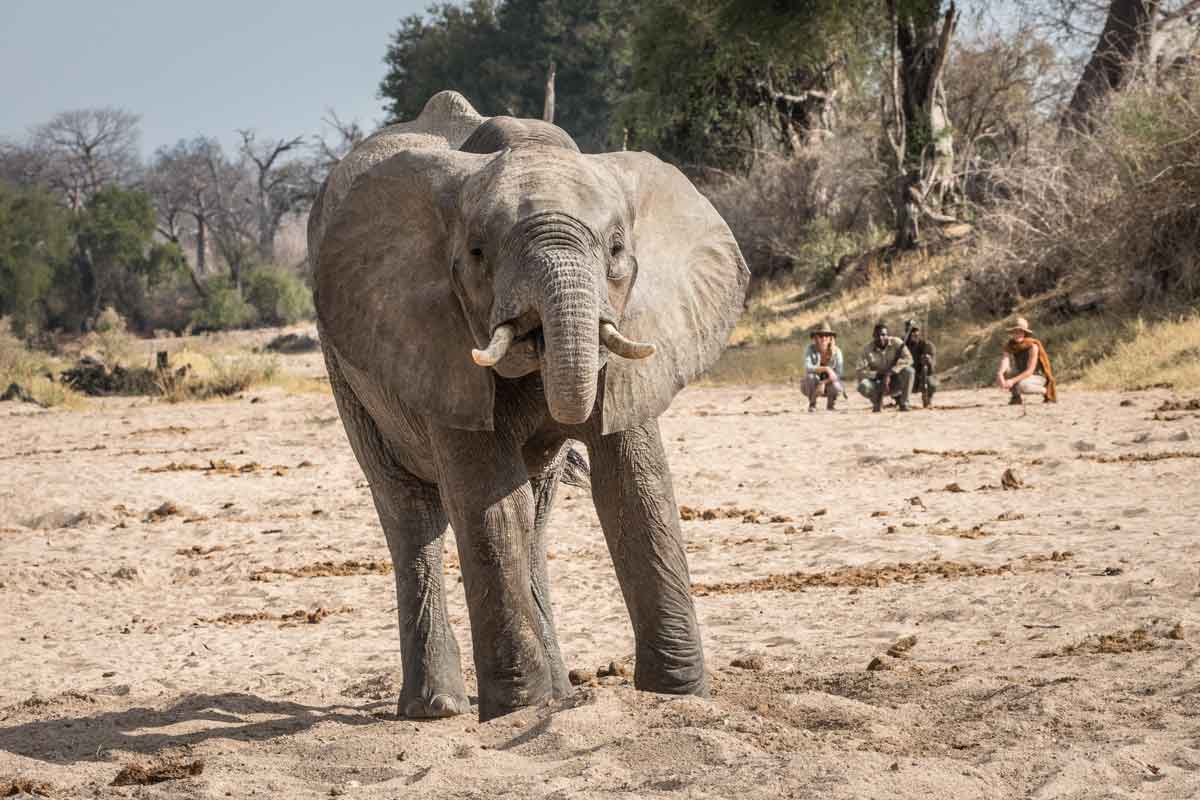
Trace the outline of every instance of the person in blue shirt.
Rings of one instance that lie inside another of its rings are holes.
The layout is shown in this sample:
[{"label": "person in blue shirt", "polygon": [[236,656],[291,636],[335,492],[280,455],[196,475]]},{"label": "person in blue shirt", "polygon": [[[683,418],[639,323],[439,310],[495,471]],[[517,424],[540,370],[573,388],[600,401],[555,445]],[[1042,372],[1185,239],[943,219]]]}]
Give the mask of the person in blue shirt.
[{"label": "person in blue shirt", "polygon": [[805,372],[803,390],[809,401],[808,412],[815,412],[818,398],[823,395],[826,399],[826,410],[834,410],[838,396],[844,392],[841,380],[844,363],[842,352],[836,343],[836,334],[826,322],[810,331],[811,342],[805,350],[804,359]]}]

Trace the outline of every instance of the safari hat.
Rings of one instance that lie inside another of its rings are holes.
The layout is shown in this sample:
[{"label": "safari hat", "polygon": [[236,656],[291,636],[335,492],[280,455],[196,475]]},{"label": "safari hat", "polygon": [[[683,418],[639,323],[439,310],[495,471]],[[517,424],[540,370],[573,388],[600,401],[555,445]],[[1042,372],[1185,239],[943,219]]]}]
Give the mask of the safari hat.
[{"label": "safari hat", "polygon": [[830,326],[828,322],[823,322],[809,332],[810,336],[823,335],[827,335],[836,337],[836,333]]},{"label": "safari hat", "polygon": [[1023,332],[1028,336],[1032,336],[1033,332],[1029,325],[1028,320],[1022,317],[1017,317],[1014,325],[1008,328],[1007,332],[1011,333],[1019,331]]}]

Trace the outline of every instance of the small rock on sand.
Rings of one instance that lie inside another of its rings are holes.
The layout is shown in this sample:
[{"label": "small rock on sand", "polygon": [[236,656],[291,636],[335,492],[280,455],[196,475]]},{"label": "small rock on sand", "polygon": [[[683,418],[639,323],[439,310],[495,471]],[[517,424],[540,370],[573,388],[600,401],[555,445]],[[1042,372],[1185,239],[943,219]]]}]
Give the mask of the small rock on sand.
[{"label": "small rock on sand", "polygon": [[1184,430],[1170,436],[1168,440],[1175,442],[1189,441],[1191,437],[1188,431]]}]

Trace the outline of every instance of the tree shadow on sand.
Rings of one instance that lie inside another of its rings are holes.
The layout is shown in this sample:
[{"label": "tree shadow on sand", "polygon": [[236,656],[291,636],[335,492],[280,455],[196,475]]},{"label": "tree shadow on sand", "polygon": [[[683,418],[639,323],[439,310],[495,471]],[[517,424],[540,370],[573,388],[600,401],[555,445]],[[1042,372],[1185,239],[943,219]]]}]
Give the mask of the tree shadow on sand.
[{"label": "tree shadow on sand", "polygon": [[[106,750],[120,750],[151,755],[167,748],[185,747],[220,738],[245,741],[258,741],[296,734],[322,722],[334,722],[347,725],[367,725],[382,722],[374,713],[383,708],[394,708],[394,702],[380,701],[360,705],[311,706],[289,701],[271,700],[244,693],[196,694],[184,696],[167,708],[136,707],[113,711],[99,711],[91,715],[72,713],[58,716],[53,708],[45,709],[53,717],[0,728],[0,751],[58,764],[107,760]],[[247,719],[258,715],[271,715],[271,719]],[[183,732],[166,731],[177,726],[185,728]]]}]

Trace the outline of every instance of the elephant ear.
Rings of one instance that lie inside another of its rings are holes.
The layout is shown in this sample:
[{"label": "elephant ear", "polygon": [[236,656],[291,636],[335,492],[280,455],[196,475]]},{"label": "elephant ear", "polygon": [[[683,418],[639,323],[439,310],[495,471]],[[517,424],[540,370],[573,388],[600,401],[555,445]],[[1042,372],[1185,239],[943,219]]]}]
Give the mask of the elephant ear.
[{"label": "elephant ear", "polygon": [[418,413],[426,414],[454,428],[491,430],[494,387],[492,371],[474,365],[469,352],[477,346],[451,284],[450,224],[457,212],[458,192],[466,178],[493,157],[435,148],[401,151],[358,174],[333,211],[325,195],[322,210],[325,220],[315,263],[316,306],[323,334],[341,359]]},{"label": "elephant ear", "polygon": [[633,214],[632,251],[638,262],[638,274],[619,327],[628,338],[654,343],[658,351],[650,358],[632,361],[610,356],[606,371],[602,414],[603,434],[624,430],[663,413],[675,395],[689,382],[699,376],[718,359],[743,308],[749,272],[739,248],[726,223],[710,203],[679,170],[646,153],[623,152],[594,156],[626,186]]}]

